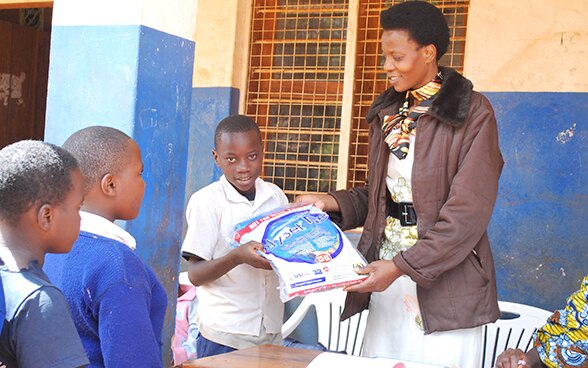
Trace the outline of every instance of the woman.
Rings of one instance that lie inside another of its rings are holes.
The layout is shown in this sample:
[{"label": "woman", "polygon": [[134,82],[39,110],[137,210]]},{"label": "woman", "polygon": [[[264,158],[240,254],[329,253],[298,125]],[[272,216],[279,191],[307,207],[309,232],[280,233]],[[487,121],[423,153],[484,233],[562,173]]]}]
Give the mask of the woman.
[{"label": "woman", "polygon": [[301,195],[295,201],[314,204],[331,214],[332,219],[345,230],[363,226],[363,233],[357,247],[370,263],[356,272],[371,276],[361,284],[350,287],[343,319],[366,308],[370,308],[363,353],[368,356],[382,356],[464,368],[479,367],[483,342],[483,324],[494,321],[499,317],[494,266],[487,234],[487,227],[494,207],[503,160],[499,149],[496,123],[492,108],[486,98],[473,90],[471,82],[453,70],[438,66],[438,61],[446,51],[449,43],[448,26],[440,10],[427,2],[413,1],[393,6],[381,13],[382,36],[381,41],[385,60],[384,67],[391,87],[374,100],[366,118],[370,127],[367,185],[323,195]]}]

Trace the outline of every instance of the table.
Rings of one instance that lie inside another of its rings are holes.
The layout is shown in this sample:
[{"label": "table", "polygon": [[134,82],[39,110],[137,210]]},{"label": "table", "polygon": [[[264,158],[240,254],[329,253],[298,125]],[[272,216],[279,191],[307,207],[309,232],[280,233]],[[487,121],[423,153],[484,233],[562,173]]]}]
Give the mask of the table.
[{"label": "table", "polygon": [[278,367],[299,368],[305,368],[322,351],[314,350],[300,349],[267,344],[245,349],[237,350],[232,352],[204,358],[188,361],[182,364],[182,368],[191,368],[195,367],[204,368],[272,368]]}]

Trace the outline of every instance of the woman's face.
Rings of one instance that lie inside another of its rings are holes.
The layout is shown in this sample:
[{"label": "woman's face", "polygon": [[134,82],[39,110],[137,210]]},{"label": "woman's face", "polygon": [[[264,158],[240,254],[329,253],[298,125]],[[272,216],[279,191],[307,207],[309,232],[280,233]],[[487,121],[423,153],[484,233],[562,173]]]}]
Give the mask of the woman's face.
[{"label": "woman's face", "polygon": [[432,80],[438,71],[436,60],[436,50],[434,45],[430,45],[422,46],[410,38],[408,31],[404,30],[385,30],[382,35],[381,39],[383,54],[385,58],[384,66],[384,70],[387,74],[388,81],[398,93],[411,89],[415,89],[423,86]]}]

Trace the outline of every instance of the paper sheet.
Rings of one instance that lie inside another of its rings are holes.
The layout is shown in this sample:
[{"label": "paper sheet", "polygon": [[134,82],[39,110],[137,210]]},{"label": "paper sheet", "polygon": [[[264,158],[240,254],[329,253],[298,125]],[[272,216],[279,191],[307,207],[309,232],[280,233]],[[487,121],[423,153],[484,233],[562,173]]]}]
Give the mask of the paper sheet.
[{"label": "paper sheet", "polygon": [[441,365],[435,365],[413,362],[403,361],[391,359],[377,358],[371,358],[352,356],[344,354],[326,352],[318,355],[306,368],[330,368],[334,367],[341,368],[355,368],[359,367],[364,368],[447,368]]}]

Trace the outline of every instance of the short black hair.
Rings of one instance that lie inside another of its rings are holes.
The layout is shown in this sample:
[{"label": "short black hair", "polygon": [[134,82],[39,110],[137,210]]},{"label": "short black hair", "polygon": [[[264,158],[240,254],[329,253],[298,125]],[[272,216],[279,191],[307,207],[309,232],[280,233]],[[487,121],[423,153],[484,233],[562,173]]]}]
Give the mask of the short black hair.
[{"label": "short black hair", "polygon": [[215,133],[214,143],[216,148],[220,139],[220,136],[224,133],[242,133],[251,131],[255,131],[257,134],[261,144],[261,133],[259,127],[255,121],[249,117],[242,115],[232,115],[220,121],[216,128]]},{"label": "short black hair", "polygon": [[7,146],[0,150],[0,219],[14,226],[21,219],[23,214],[34,206],[41,206],[45,204],[56,205],[61,204],[73,187],[71,176],[72,172],[78,169],[78,164],[75,158],[63,148],[52,144],[33,140],[23,140]]},{"label": "short black hair", "polygon": [[131,138],[123,132],[115,128],[104,126],[90,126],[74,133],[64,142],[63,147],[71,153],[77,160],[85,180],[85,192],[89,190],[97,183],[108,173],[116,173],[123,168],[126,162],[126,154],[129,150]]},{"label": "short black hair", "polygon": [[407,30],[412,40],[423,46],[433,44],[436,48],[438,61],[447,51],[450,40],[449,28],[447,22],[440,9],[430,3],[423,1],[408,1],[394,5],[387,9],[381,12],[380,22],[381,26],[384,30]]}]

